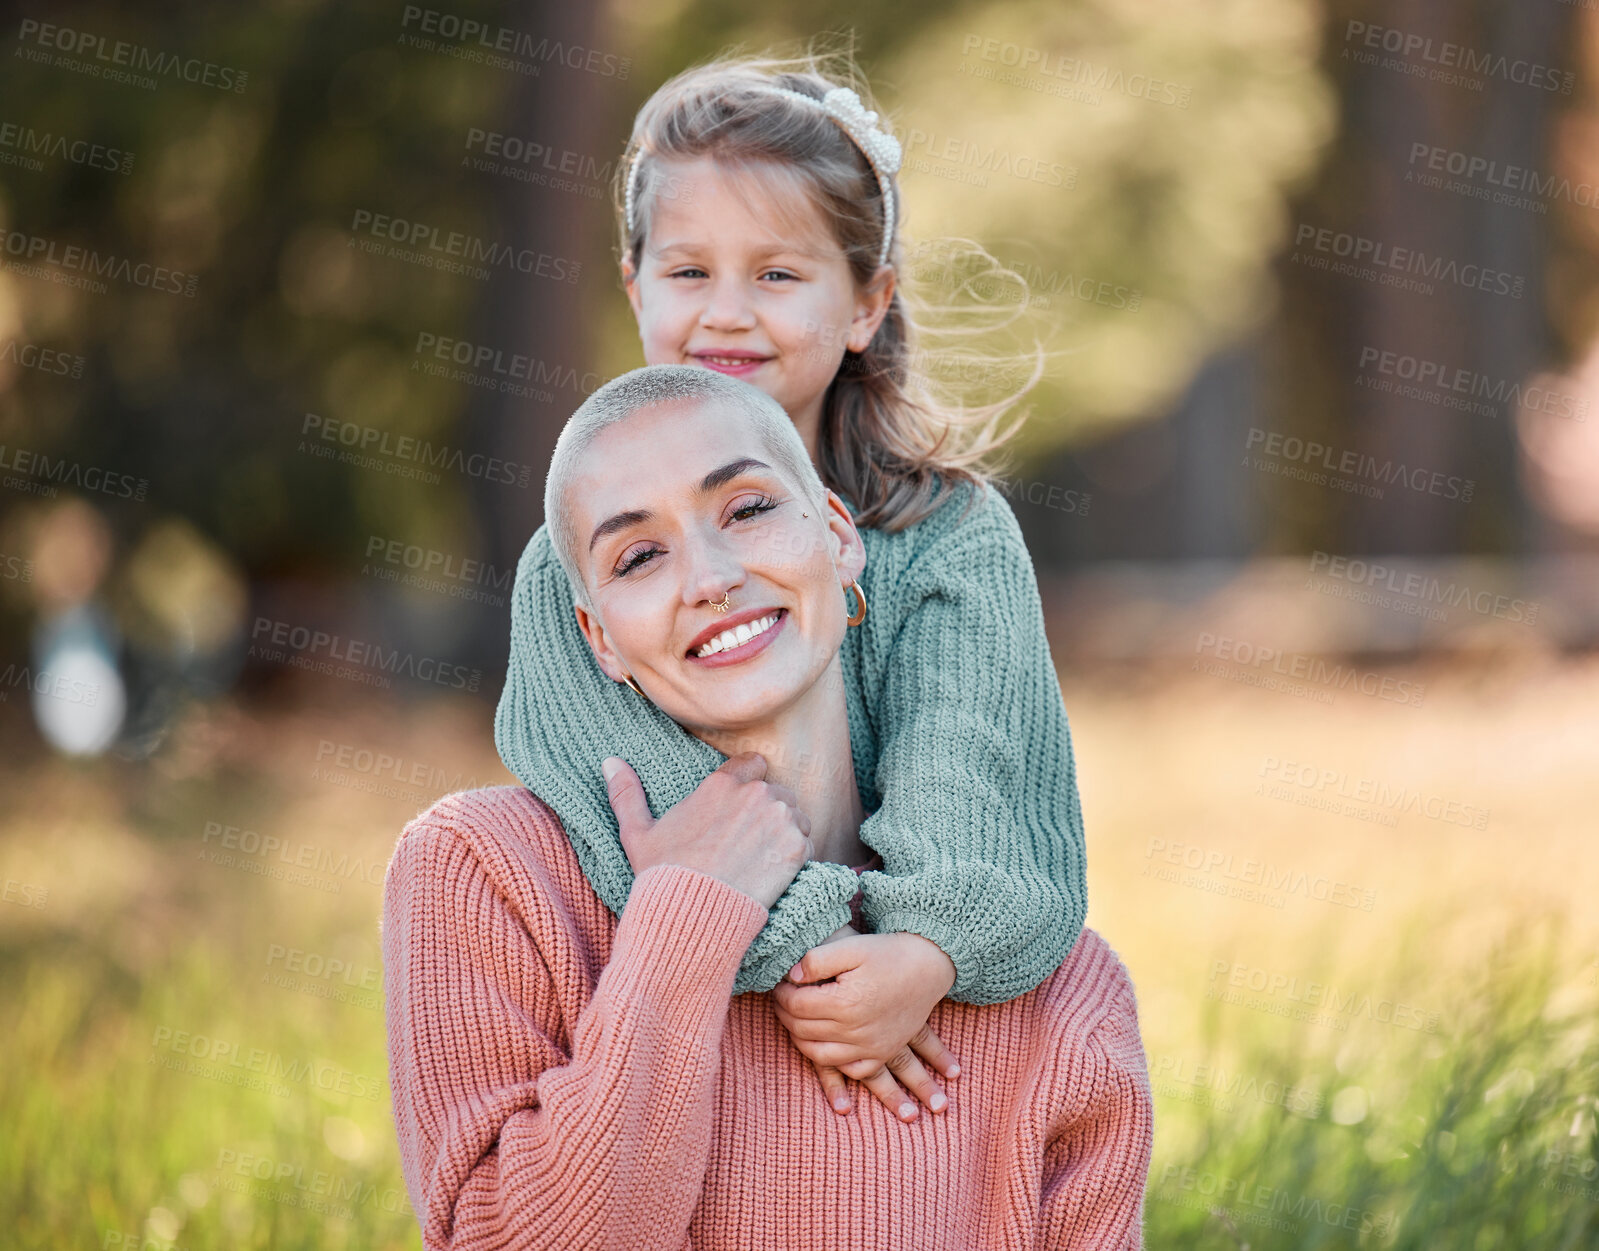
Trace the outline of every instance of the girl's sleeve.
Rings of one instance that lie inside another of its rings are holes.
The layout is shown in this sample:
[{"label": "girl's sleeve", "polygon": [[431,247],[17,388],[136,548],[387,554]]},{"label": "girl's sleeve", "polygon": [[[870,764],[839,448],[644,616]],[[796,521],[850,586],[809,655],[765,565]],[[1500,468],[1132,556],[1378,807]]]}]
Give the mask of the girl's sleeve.
[{"label": "girl's sleeve", "polygon": [[561,905],[538,901],[525,925],[468,840],[424,814],[403,834],[386,877],[383,923],[384,970],[391,1084],[405,1179],[427,1248],[648,1246],[686,1249],[690,1219],[699,1200],[711,1144],[713,1093],[733,976],[740,955],[767,915],[756,901],[706,875],[678,866],[656,866],[640,875],[618,925],[611,957],[575,1024],[561,1020],[552,968],[569,981],[583,963],[573,935],[560,923]]},{"label": "girl's sleeve", "polygon": [[883,802],[861,829],[861,839],[883,856],[883,869],[862,873],[863,911],[874,932],[918,932],[942,948],[957,968],[949,998],[974,1005],[1007,1001],[1032,989],[1057,968],[1078,939],[1086,918],[1085,846],[1069,726],[1047,639],[1032,562],[1014,517],[999,494],[986,486],[963,520],[961,501],[951,500],[924,521],[903,563],[863,574],[871,614],[884,604],[867,666],[878,676],[862,685],[880,740],[874,782]]},{"label": "girl's sleeve", "polygon": [[[619,916],[634,881],[599,765],[606,756],[617,755],[634,767],[656,818],[683,800],[728,757],[692,735],[635,692],[603,675],[577,624],[571,588],[545,527],[539,526],[520,558],[513,591],[511,641],[506,682],[496,713],[495,741],[506,768],[558,815],[589,882],[612,913]],[[771,990],[807,952],[850,919],[849,903],[859,884],[850,867],[814,860],[803,867],[770,910],[767,923],[746,952],[735,981],[734,993]]]}]

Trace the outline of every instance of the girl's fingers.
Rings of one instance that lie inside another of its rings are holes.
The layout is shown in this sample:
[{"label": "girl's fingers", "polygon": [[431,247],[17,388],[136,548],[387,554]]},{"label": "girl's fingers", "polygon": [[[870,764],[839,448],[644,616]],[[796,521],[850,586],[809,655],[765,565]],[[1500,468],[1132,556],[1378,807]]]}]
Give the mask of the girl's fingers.
[{"label": "girl's fingers", "polygon": [[954,1055],[930,1027],[924,1025],[922,1029],[910,1039],[908,1045],[925,1061],[947,1079],[957,1077],[960,1071],[960,1066]]},{"label": "girl's fingers", "polygon": [[798,1016],[773,1003],[774,1014],[791,1036],[799,1040],[845,1042],[837,1023],[825,1018]]},{"label": "girl's fingers", "polygon": [[772,991],[774,1010],[794,1018],[818,1021],[837,1021],[836,1013],[840,1005],[839,997],[835,989],[838,983],[827,983],[823,985],[799,985],[785,981],[778,984]]},{"label": "girl's fingers", "polygon": [[946,1096],[907,1045],[889,1061],[887,1067],[909,1091],[936,1113],[945,1110],[948,1102]]},{"label": "girl's fingers", "polygon": [[817,1064],[816,1069],[827,1101],[834,1111],[841,1114],[847,1114],[851,1109],[851,1104],[844,1075],[835,1067]]}]

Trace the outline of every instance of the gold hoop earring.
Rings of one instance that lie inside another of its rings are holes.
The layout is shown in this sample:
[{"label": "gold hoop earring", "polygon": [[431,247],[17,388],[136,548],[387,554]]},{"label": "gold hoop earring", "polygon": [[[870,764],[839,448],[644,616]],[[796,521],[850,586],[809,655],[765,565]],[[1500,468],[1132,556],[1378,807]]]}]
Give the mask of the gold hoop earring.
[{"label": "gold hoop earring", "polygon": [[849,616],[847,620],[847,626],[857,626],[865,620],[867,613],[867,606],[863,591],[856,580],[852,580],[846,590],[853,589],[858,603],[858,612]]},{"label": "gold hoop earring", "polygon": [[627,674],[622,681],[641,697],[647,700],[648,698],[632,676],[633,675]]},{"label": "gold hoop earring", "polygon": [[721,603],[711,602],[709,606],[719,613],[724,613],[728,611],[730,607],[730,591],[724,593]]}]

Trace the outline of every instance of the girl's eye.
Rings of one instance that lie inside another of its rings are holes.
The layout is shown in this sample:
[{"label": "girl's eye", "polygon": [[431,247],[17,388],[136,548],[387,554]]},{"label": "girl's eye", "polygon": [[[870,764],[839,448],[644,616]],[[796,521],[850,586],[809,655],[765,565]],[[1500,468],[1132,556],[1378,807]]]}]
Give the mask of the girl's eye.
[{"label": "girl's eye", "polygon": [[697,267],[688,267],[667,274],[668,278],[689,277],[705,277],[705,271]]},{"label": "girl's eye", "polygon": [[648,562],[650,558],[659,553],[659,548],[645,547],[632,550],[625,554],[613,570],[613,576],[620,577],[625,577],[636,568]]},{"label": "girl's eye", "polygon": [[770,277],[797,280],[797,276],[785,271],[775,270],[771,270],[762,274],[763,278]]},{"label": "girl's eye", "polygon": [[778,505],[776,501],[764,495],[747,501],[734,510],[731,517],[735,520],[741,520],[748,519],[770,510]]}]

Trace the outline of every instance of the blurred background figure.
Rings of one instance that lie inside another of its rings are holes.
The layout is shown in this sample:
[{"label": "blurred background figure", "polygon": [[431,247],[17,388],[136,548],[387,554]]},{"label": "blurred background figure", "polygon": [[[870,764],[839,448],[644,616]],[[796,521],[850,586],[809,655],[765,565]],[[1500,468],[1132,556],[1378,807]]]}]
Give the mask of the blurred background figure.
[{"label": "blurred background figure", "polygon": [[245,653],[246,584],[234,564],[184,520],[169,517],[152,525],[119,563],[111,528],[91,503],[71,498],[40,510],[29,520],[31,588],[37,619],[32,635],[32,707],[40,732],[50,744],[71,755],[91,756],[114,747],[127,758],[143,758],[157,749],[186,697],[214,697],[228,691],[239,675]]},{"label": "blurred background figure", "polygon": [[85,502],[70,500],[45,512],[38,520],[32,560],[39,619],[32,636],[32,655],[36,671],[31,684],[33,713],[41,733],[54,746],[72,755],[96,755],[110,746],[122,726],[128,700],[117,662],[122,640],[98,594],[110,568],[113,542],[104,520]]}]

